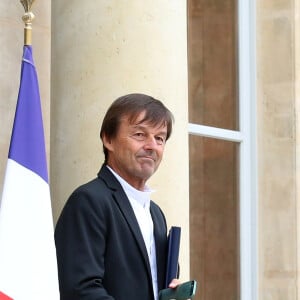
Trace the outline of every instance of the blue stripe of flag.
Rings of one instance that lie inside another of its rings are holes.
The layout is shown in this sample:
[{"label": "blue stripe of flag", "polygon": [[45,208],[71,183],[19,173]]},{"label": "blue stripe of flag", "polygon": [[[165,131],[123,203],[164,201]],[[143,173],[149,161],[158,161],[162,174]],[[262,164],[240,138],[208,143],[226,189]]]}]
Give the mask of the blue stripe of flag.
[{"label": "blue stripe of flag", "polygon": [[32,56],[32,47],[26,44],[23,49],[23,58],[22,62],[20,86],[14,122],[13,129],[8,157],[34,172],[48,182],[48,177],[45,144],[43,123],[38,82],[37,75]]}]

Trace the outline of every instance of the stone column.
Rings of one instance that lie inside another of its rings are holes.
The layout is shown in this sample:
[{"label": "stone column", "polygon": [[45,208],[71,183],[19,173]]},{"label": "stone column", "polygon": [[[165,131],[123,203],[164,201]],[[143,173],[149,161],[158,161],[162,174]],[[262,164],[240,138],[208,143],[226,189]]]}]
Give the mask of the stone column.
[{"label": "stone column", "polygon": [[102,148],[99,137],[99,129],[104,113],[114,99],[127,93],[138,92],[149,94],[163,101],[174,114],[176,119],[174,133],[167,145],[164,160],[159,170],[151,180],[150,186],[156,190],[152,198],[165,210],[169,226],[178,225],[183,227],[181,254],[182,278],[186,280],[189,276],[189,221],[187,112],[188,100],[187,96],[186,5],[185,1],[142,1],[138,0],[126,1],[82,1],[52,0],[52,64],[51,113],[51,187],[55,219],[57,218],[67,198],[75,187],[95,177],[103,161]]},{"label": "stone column", "polygon": [[296,11],[294,2],[286,1],[281,2],[273,1],[257,2],[257,65],[258,77],[257,88],[258,96],[257,101],[258,113],[257,117],[258,123],[258,156],[259,242],[259,263],[258,267],[259,289],[259,299],[290,300],[299,299],[297,295],[299,289],[297,285],[299,253],[297,237],[299,218],[297,211],[299,199],[297,195],[297,168],[296,144],[298,132],[297,103],[295,92],[295,70],[298,74],[300,65],[296,66],[296,57],[298,56],[295,45],[296,32],[300,33],[295,24],[295,15]]}]

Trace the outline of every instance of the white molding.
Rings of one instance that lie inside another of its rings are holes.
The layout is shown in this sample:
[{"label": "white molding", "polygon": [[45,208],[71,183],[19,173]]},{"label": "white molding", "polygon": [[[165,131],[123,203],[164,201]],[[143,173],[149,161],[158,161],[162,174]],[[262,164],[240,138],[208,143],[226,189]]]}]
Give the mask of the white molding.
[{"label": "white molding", "polygon": [[201,125],[190,123],[188,125],[188,130],[189,134],[218,139],[229,141],[237,142],[241,142],[243,139],[243,137],[241,133],[237,131],[229,130],[220,128]]},{"label": "white molding", "polygon": [[256,300],[258,295],[257,248],[257,192],[257,181],[256,166],[257,162],[256,151],[256,92],[255,83],[256,79],[255,34],[255,14],[255,1],[251,0],[238,0],[239,56],[239,84],[240,130],[243,136],[243,140],[240,144],[240,220],[240,294],[241,300]]}]

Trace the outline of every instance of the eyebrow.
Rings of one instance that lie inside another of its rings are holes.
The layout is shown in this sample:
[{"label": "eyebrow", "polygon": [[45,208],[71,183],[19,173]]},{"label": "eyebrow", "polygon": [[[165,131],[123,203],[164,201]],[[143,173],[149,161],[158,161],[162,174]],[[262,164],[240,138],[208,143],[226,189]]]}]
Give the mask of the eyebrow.
[{"label": "eyebrow", "polygon": [[[139,129],[143,130],[148,129],[149,126],[144,125],[140,124],[133,124],[130,126],[134,129]],[[163,135],[167,136],[167,129],[164,131],[160,131],[155,135]]]}]

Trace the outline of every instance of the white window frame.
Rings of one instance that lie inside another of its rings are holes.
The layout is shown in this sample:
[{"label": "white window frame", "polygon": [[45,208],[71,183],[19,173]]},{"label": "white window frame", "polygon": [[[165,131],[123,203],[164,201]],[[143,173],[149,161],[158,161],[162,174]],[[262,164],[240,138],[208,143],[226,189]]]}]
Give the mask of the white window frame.
[{"label": "white window frame", "polygon": [[257,267],[258,263],[257,248],[258,231],[257,196],[257,166],[256,143],[256,70],[255,31],[256,25],[255,1],[251,0],[238,0],[238,46],[239,100],[239,131],[230,130],[207,126],[189,123],[188,128],[189,134],[218,139],[235,142],[239,145],[239,179],[240,227],[240,300],[256,300],[258,296],[258,271]]}]

